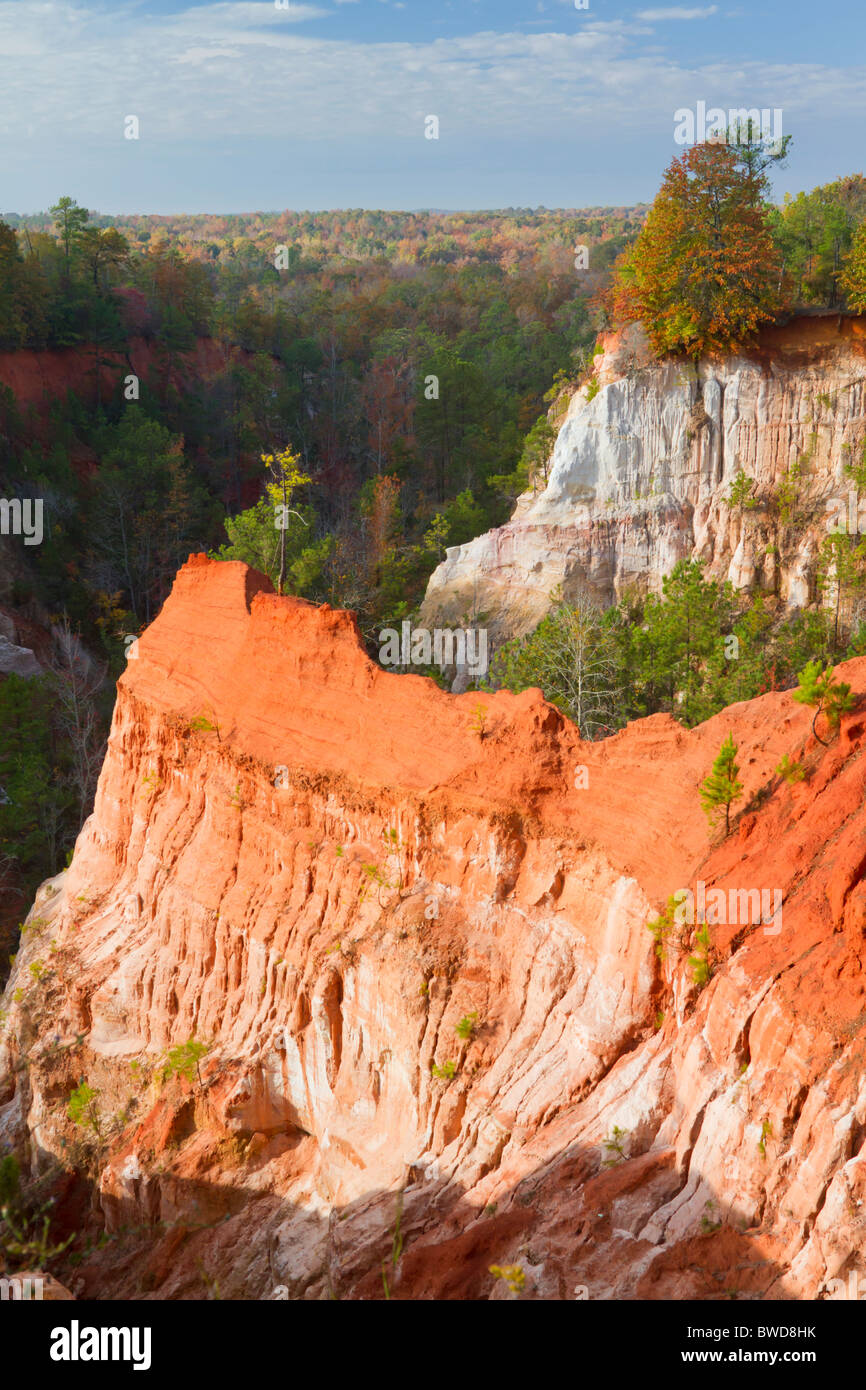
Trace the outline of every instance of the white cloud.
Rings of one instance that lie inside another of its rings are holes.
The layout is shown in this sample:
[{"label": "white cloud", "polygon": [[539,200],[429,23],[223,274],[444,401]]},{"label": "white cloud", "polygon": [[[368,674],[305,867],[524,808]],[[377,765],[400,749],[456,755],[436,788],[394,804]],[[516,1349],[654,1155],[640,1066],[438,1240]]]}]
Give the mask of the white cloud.
[{"label": "white cloud", "polygon": [[93,151],[122,142],[123,118],[132,113],[141,119],[141,149],[194,148],[197,142],[236,139],[283,140],[287,151],[311,140],[367,140],[378,151],[395,138],[417,139],[420,159],[436,153],[422,138],[423,116],[435,112],[441,119],[440,152],[468,138],[488,137],[507,147],[509,139],[541,139],[547,150],[560,133],[615,147],[617,139],[651,131],[673,131],[673,111],[700,98],[723,107],[784,107],[786,130],[796,131],[796,114],[853,117],[866,111],[866,73],[861,69],[808,64],[772,65],[757,61],[694,67],[634,43],[646,30],[632,21],[587,22],[571,33],[482,32],[427,41],[351,41],[334,36],[314,37],[286,19],[315,18],[324,13],[311,4],[280,12],[263,0],[208,4],[169,15],[143,13],[139,6],[95,9],[74,0],[40,3],[35,0],[0,0],[0,53],[15,53],[0,87],[0,125],[17,160],[34,160],[61,147]]}]

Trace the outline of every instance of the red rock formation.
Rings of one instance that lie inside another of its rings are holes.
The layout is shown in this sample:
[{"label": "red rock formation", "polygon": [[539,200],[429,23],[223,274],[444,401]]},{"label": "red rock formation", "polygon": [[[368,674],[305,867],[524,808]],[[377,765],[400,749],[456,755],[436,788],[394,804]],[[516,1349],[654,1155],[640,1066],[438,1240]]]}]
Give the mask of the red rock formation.
[{"label": "red rock formation", "polygon": [[[537,693],[449,696],[425,678],[387,674],[365,657],[352,615],[277,596],[246,566],[192,557],[124,674],[96,804],[67,873],[41,890],[8,988],[0,1072],[0,1136],[29,1151],[34,1168],[74,1150],[94,1167],[100,1217],[114,1239],[80,1266],[81,1289],[89,1296],[204,1297],[215,1280],[223,1297],[385,1297],[406,1298],[507,1297],[488,1266],[522,1264],[527,1298],[643,1298],[750,1296],[816,1298],[863,1265],[866,1105],[864,716],[861,703],[826,749],[810,733],[812,713],[781,692],[733,707],[691,732],[658,715],[592,745]],[[782,891],[782,921],[712,926],[711,981],[701,989],[687,957],[701,951],[691,933],[659,963],[646,923],[672,893],[702,881],[708,889]],[[728,731],[738,743],[745,805],[726,840],[710,842],[697,791]],[[98,1092],[100,1137],[84,1152],[65,1100],[83,1076]],[[197,1073],[158,1082],[164,1052],[195,1037],[209,1046]],[[773,772],[784,753],[803,759],[809,779],[791,788]],[[859,697],[866,686],[866,659],[842,668]]]}]

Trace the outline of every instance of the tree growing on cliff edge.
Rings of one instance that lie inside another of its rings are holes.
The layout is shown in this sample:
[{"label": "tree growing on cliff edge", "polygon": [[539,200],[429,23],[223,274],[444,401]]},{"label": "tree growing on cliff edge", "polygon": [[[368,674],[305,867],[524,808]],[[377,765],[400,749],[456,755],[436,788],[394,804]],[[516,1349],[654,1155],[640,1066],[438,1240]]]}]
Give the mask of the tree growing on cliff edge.
[{"label": "tree growing on cliff edge", "polygon": [[854,237],[850,252],[845,262],[840,283],[846,295],[848,306],[858,312],[866,312],[866,220],[858,228]]},{"label": "tree growing on cliff edge", "polygon": [[114,227],[101,228],[93,227],[85,227],[80,232],[79,241],[81,253],[95,288],[99,289],[101,280],[105,280],[112,268],[117,268],[122,265],[129,255],[129,243]]},{"label": "tree growing on cliff edge", "polygon": [[725,835],[730,832],[730,809],[732,802],[742,796],[743,788],[742,784],[738,779],[739,768],[736,762],[737,747],[730,732],[722,745],[711,772],[702,784],[700,792],[703,807],[712,827],[723,808],[725,815]]},{"label": "tree growing on cliff edge", "polygon": [[794,303],[818,303],[831,307],[840,303],[840,291],[844,291],[842,272],[850,253],[854,236],[866,213],[866,182],[862,175],[852,175],[795,195],[786,193],[781,204],[769,212],[769,222],[781,254],[788,294]]},{"label": "tree growing on cliff edge", "polygon": [[817,733],[817,721],[822,711],[831,731],[838,730],[842,714],[851,711],[854,701],[850,684],[833,680],[833,670],[832,665],[823,670],[820,660],[810,661],[799,674],[799,688],[793,692],[793,700],[816,708],[811,728],[818,742],[825,743]]},{"label": "tree growing on cliff edge", "polygon": [[744,169],[733,150],[723,145],[700,144],[672,162],[640,236],[618,265],[612,298],[614,315],[621,320],[641,320],[656,354],[685,353],[696,358],[709,351],[728,351],[749,336],[778,310],[779,255],[767,224],[764,197],[767,190],[766,175]]}]

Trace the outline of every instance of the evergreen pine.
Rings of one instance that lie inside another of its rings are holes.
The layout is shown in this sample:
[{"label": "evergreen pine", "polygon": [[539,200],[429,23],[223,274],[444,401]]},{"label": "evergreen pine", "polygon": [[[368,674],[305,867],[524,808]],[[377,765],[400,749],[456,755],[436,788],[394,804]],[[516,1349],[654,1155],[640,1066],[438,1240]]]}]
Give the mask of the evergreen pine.
[{"label": "evergreen pine", "polygon": [[730,805],[742,795],[743,788],[738,779],[739,768],[736,762],[737,746],[734,742],[730,733],[722,745],[711,772],[701,786],[701,802],[712,826],[720,810],[724,807],[725,815],[725,834],[730,831]]},{"label": "evergreen pine", "polygon": [[816,725],[819,715],[823,712],[832,731],[837,730],[843,713],[850,711],[854,702],[849,683],[833,681],[833,668],[829,665],[823,671],[819,660],[809,662],[799,674],[799,688],[793,692],[793,698],[797,702],[816,707],[812,723],[812,730],[819,742],[824,742],[817,733]]}]

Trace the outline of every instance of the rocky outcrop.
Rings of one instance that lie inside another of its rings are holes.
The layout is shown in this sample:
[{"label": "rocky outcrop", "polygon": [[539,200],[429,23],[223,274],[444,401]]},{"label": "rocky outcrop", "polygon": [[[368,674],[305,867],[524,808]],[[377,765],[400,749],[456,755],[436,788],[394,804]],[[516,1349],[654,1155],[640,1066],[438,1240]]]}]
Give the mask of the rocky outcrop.
[{"label": "rocky outcrop", "polygon": [[[591,744],[538,693],[450,696],[422,677],[390,675],[366,659],[352,615],[277,596],[245,565],[192,558],[124,673],[95,807],[68,871],[39,891],[5,995],[0,1071],[0,1141],[15,1148],[32,1176],[56,1165],[66,1173],[60,1207],[74,1229],[109,1237],[59,1279],[85,1297],[230,1298],[507,1298],[489,1265],[521,1265],[527,1298],[819,1297],[838,1296],[850,1272],[865,1273],[866,1119],[865,659],[846,665],[859,703],[826,749],[811,734],[812,713],[781,692],[732,708],[690,732],[660,714]],[[708,984],[688,958],[703,949],[687,925],[659,962],[646,923],[674,891],[700,882],[727,894],[779,890],[784,910],[774,918],[712,925]],[[728,731],[737,739],[745,794],[729,838],[709,842],[697,789]],[[89,1131],[68,1118],[68,1096],[84,1079],[96,1094]],[[785,753],[802,760],[808,780],[789,787],[772,771]],[[181,1074],[162,1074],[167,1052],[196,1039],[206,1050],[175,1055]]]},{"label": "rocky outcrop", "polygon": [[[582,587],[607,606],[631,590],[657,589],[679,558],[703,559],[708,575],[731,580],[738,589],[761,589],[792,609],[814,603],[816,558],[827,529],[830,499],[847,499],[854,486],[844,474],[844,464],[858,460],[866,432],[866,320],[834,314],[804,317],[764,332],[753,346],[721,359],[654,361],[639,326],[606,337],[592,377],[571,399],[556,441],[547,486],[538,494],[525,494],[508,524],[450,551],[430,579],[421,618],[429,625],[457,623],[484,614],[494,640],[530,631],[545,613],[555,588],[568,598]],[[753,507],[732,507],[727,500],[739,469],[753,481]],[[778,507],[780,484],[789,468],[800,468],[793,512]]]},{"label": "rocky outcrop", "polygon": [[16,645],[0,632],[0,678],[12,674],[27,678],[42,674],[42,669],[34,654],[30,649]]}]

